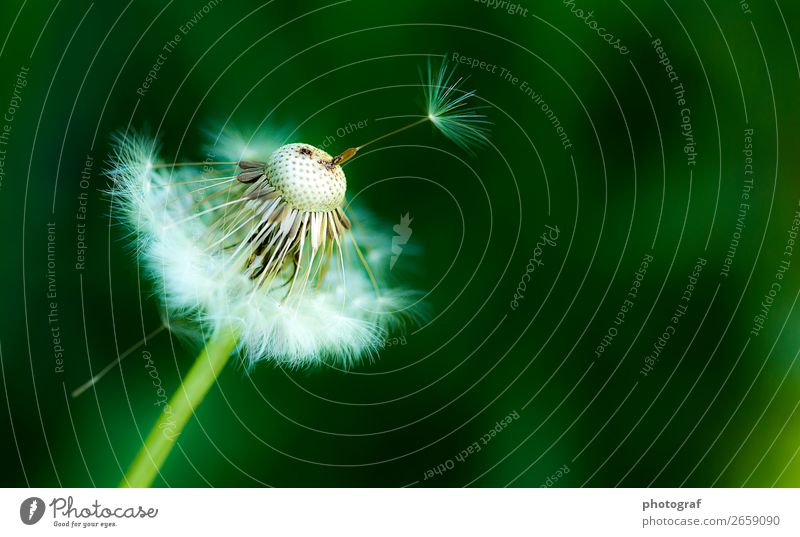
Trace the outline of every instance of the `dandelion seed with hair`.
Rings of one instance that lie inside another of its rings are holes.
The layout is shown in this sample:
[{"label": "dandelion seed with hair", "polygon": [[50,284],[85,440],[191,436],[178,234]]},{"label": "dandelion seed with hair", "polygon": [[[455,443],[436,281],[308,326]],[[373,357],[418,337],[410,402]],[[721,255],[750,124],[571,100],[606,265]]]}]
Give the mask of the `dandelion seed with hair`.
[{"label": "dandelion seed with hair", "polygon": [[429,63],[424,85],[427,109],[421,119],[334,156],[310,144],[250,144],[246,155],[242,146],[230,148],[223,161],[203,162],[159,163],[157,140],[135,135],[122,135],[115,139],[110,175],[114,210],[134,233],[137,253],[172,319],[187,318],[195,321],[202,332],[209,335],[202,351],[151,432],[123,480],[123,486],[151,486],[186,423],[235,351],[251,366],[263,361],[294,368],[329,363],[347,368],[378,351],[385,337],[415,320],[416,291],[382,285],[364,253],[363,243],[370,232],[352,225],[345,196],[347,183],[343,165],[369,144],[428,121],[459,146],[467,149],[486,140],[488,121],[468,102],[474,93],[461,90],[462,81],[444,63],[435,74]]}]

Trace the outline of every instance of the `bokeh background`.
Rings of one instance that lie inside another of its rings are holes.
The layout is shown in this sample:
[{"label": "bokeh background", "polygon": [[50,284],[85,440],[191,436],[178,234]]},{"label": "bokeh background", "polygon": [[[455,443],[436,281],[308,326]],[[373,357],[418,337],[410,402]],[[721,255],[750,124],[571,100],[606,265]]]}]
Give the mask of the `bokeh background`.
[{"label": "bokeh background", "polygon": [[[0,3],[1,217],[3,221],[0,428],[4,486],[115,486],[157,417],[156,392],[144,356],[152,356],[162,385],[172,393],[198,349],[166,331],[142,340],[162,323],[161,309],[102,193],[110,184],[102,174],[112,132],[131,127],[161,134],[165,159],[204,159],[204,130],[229,122],[247,135],[271,131],[336,152],[403,124],[392,117],[422,113],[419,70],[430,59],[471,57],[498,68],[459,65],[493,122],[491,144],[469,155],[427,126],[404,132],[348,164],[349,191],[385,222],[386,242],[404,213],[413,218],[408,249],[392,271],[408,285],[429,291],[430,320],[370,362],[345,373],[328,369],[289,371],[265,364],[249,374],[229,366],[188,426],[157,484],[161,486],[795,486],[800,483],[800,330],[800,253],[785,255],[800,197],[798,180],[800,4],[788,0],[751,3],[711,0],[522,1],[518,8],[477,0],[338,1],[147,1],[116,2],[9,0]],[[653,256],[632,308],[619,326],[614,322],[645,256]],[[129,349],[122,365],[77,399],[72,390]],[[671,321],[699,257],[707,260],[678,325]],[[653,43],[659,38],[686,94],[681,106]],[[647,377],[641,372],[658,338],[671,324],[675,329]],[[532,257],[541,260],[516,304],[513,297]],[[557,243],[535,251],[546,225],[559,228]],[[762,329],[753,330],[769,289],[775,290]],[[745,130],[752,129],[752,175],[746,176]],[[600,26],[627,48],[624,55],[594,31]],[[164,59],[150,87],[138,92],[161,53]],[[595,351],[612,326],[617,334],[599,357]],[[737,233],[746,178],[753,186]],[[686,116],[697,156],[686,155]],[[552,123],[555,116],[571,144],[567,148]]]}]

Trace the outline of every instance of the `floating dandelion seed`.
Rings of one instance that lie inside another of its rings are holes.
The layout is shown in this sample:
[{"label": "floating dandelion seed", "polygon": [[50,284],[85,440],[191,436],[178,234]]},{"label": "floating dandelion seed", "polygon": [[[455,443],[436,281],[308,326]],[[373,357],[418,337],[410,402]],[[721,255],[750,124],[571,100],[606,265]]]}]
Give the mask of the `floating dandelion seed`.
[{"label": "floating dandelion seed", "polygon": [[[251,366],[263,360],[294,368],[330,362],[347,368],[363,357],[376,353],[389,333],[402,329],[406,323],[416,321],[412,304],[419,298],[415,291],[380,285],[361,249],[369,230],[357,237],[346,211],[346,178],[342,166],[365,146],[429,120],[457,145],[467,148],[486,139],[488,121],[467,103],[473,93],[460,90],[461,81],[443,64],[435,78],[429,65],[425,94],[429,105],[424,118],[335,156],[305,143],[264,144],[231,150],[236,136],[226,135],[220,160],[169,164],[159,162],[157,141],[143,136],[127,135],[115,138],[110,173],[115,211],[137,236],[136,248],[172,317],[191,317],[206,326],[212,337],[169,405],[169,415],[163,414],[123,482],[124,486],[150,486],[179,433],[236,347]],[[163,434],[167,421],[173,434]]]},{"label": "floating dandelion seed", "polygon": [[454,80],[455,74],[455,67],[448,69],[447,61],[443,61],[435,75],[431,62],[427,63],[427,72],[422,84],[426,102],[426,115],[412,123],[378,137],[360,146],[349,148],[333,159],[335,163],[340,165],[353,158],[360,149],[385,138],[429,121],[447,137],[462,148],[470,152],[473,146],[484,145],[488,140],[489,127],[491,123],[485,115],[478,113],[479,107],[472,105],[469,100],[475,96],[475,91],[462,91],[461,86],[466,79],[460,77]]},{"label": "floating dandelion seed", "polygon": [[480,108],[470,104],[469,100],[475,95],[475,91],[462,91],[459,86],[466,80],[460,77],[453,81],[455,77],[455,67],[449,70],[445,62],[434,76],[430,61],[427,66],[427,82],[424,86],[427,108],[428,119],[446,136],[462,148],[468,150],[474,145],[480,145],[486,142],[490,123],[486,116],[477,112]]}]

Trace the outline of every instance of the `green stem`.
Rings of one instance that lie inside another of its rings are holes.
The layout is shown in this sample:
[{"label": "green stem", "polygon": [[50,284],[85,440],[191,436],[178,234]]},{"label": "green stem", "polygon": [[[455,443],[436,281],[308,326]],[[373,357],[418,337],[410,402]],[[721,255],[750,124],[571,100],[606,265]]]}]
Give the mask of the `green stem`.
[{"label": "green stem", "polygon": [[238,333],[231,328],[219,330],[212,336],[184,379],[178,390],[164,407],[159,418],[120,484],[120,487],[149,487],[158,475],[164,463],[186,424],[204,398],[229,359],[238,342]]}]

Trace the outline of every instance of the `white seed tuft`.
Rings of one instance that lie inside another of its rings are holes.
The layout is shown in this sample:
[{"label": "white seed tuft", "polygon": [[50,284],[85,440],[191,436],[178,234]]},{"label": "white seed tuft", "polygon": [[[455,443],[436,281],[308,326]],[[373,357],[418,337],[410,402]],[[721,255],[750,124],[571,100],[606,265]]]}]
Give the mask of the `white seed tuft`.
[{"label": "white seed tuft", "polygon": [[[191,167],[173,167],[157,162],[158,144],[150,138],[130,135],[116,138],[111,170],[114,211],[136,235],[136,252],[156,285],[156,293],[168,308],[170,319],[189,318],[204,324],[206,332],[233,326],[240,330],[240,350],[250,366],[263,360],[293,368],[329,363],[348,368],[379,351],[386,336],[400,330],[418,314],[410,308],[420,298],[416,292],[382,285],[378,296],[372,274],[365,269],[359,244],[368,252],[374,226],[365,226],[356,238],[343,210],[345,178],[341,168],[329,170],[318,167],[332,158],[325,152],[306,144],[254,147],[256,156],[269,155],[268,162],[235,160],[245,152],[233,146],[229,153],[219,149],[216,156],[239,165],[202,175]],[[389,244],[389,237],[381,237],[376,244]],[[388,257],[377,262],[388,267]]]}]

